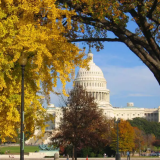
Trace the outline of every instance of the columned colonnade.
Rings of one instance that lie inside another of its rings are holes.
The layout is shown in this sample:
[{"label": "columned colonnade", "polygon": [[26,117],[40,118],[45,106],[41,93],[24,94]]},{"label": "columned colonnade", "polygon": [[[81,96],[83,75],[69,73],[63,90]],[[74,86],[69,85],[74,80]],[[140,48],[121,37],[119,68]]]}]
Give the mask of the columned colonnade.
[{"label": "columned colonnade", "polygon": [[110,93],[102,92],[90,92],[88,91],[87,93],[95,98],[95,99],[100,100],[107,100],[107,94],[108,94]]}]

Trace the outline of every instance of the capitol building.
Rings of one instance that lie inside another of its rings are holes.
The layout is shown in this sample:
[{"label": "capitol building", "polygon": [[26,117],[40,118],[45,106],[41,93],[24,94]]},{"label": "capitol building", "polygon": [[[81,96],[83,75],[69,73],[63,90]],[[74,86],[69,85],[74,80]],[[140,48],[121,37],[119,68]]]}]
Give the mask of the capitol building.
[{"label": "capitol building", "polygon": [[[154,109],[135,107],[133,102],[131,102],[127,103],[126,107],[113,107],[110,103],[110,91],[107,87],[107,83],[106,79],[105,79],[102,71],[94,62],[93,53],[92,55],[91,50],[89,50],[88,56],[92,58],[91,59],[89,63],[89,70],[88,70],[84,68],[80,68],[77,74],[75,81],[75,85],[82,85],[90,95],[92,95],[97,103],[99,108],[103,110],[104,115],[107,117],[114,118],[118,119],[118,118],[126,120],[135,118],[136,117],[141,117],[145,118],[149,121],[151,121],[160,122],[160,105],[158,108]],[[46,127],[46,133],[50,131],[52,131],[58,128],[59,124],[60,121],[63,115],[62,111],[60,107],[55,107],[53,103],[47,107],[47,112],[53,115],[55,118],[54,125],[52,122],[48,122],[48,127]]]}]

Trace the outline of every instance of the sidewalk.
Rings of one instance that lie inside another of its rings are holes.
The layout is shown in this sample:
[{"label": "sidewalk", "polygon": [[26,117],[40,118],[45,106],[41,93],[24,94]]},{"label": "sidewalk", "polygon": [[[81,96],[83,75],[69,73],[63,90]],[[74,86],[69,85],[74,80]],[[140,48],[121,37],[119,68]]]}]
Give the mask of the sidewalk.
[{"label": "sidewalk", "polygon": [[[14,155],[14,158],[9,158],[9,155],[0,155],[0,160],[8,160],[10,159],[15,160],[19,160],[20,158],[20,156],[18,155]],[[36,159],[43,160],[54,160],[54,158],[46,158],[32,157],[27,156],[29,155],[24,155],[25,160],[38,160]],[[147,157],[138,158],[134,157],[133,159],[131,156],[130,160],[160,160],[160,157],[147,158]],[[90,158],[89,156],[88,160],[115,160],[115,157],[100,158],[96,157],[97,158]],[[77,160],[86,160],[86,158],[77,158]],[[127,160],[127,157],[122,157],[121,160]],[[66,158],[59,158],[59,160],[66,160]],[[72,158],[69,158],[69,160],[72,160]]]}]

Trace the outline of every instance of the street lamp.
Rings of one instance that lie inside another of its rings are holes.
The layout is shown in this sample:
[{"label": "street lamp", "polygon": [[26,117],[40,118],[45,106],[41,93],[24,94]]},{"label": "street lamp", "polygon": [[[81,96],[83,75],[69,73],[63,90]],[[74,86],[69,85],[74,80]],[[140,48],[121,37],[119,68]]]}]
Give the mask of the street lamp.
[{"label": "street lamp", "polygon": [[20,140],[20,160],[24,160],[24,74],[25,66],[27,62],[27,58],[24,54],[23,52],[21,56],[19,59],[19,64],[21,65],[22,73],[21,89],[21,125]]},{"label": "street lamp", "polygon": [[114,122],[117,123],[117,147],[116,156],[116,160],[121,160],[121,157],[119,151],[119,135],[118,130],[119,132],[118,124],[120,123],[120,119],[119,119],[116,121]]}]

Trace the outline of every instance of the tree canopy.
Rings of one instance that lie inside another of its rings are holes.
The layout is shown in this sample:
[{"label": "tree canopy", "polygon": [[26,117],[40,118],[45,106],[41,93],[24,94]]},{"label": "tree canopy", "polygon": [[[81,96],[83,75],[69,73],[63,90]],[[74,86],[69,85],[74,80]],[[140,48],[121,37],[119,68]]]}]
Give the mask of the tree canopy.
[{"label": "tree canopy", "polygon": [[[100,0],[102,1],[96,0],[57,0],[60,6],[71,10],[75,10],[77,14],[72,17],[72,32],[67,35],[69,40],[73,42],[83,41],[87,42],[92,43],[92,45],[96,44],[97,49],[103,48],[101,41],[117,42],[121,42],[125,44],[134,54],[138,56],[141,60],[151,71],[154,75],[160,85],[160,49],[159,45],[160,39],[160,0]],[[128,25],[131,21],[134,27],[135,25],[135,30],[129,28]],[[108,36],[107,32],[111,32],[115,35],[111,37]]]},{"label": "tree canopy", "polygon": [[[35,127],[40,127],[44,133],[45,127],[44,121],[48,121],[46,112],[41,103],[42,95],[49,101],[49,94],[54,91],[54,88],[57,84],[57,79],[61,80],[63,87],[63,91],[67,81],[70,81],[73,76],[74,72],[76,66],[84,67],[88,63],[83,58],[85,54],[74,44],[68,42],[68,40],[64,35],[70,31],[71,27],[71,16],[77,14],[72,10],[62,9],[57,7],[55,0],[36,0],[32,1],[28,0],[0,0],[0,137],[3,143],[6,137],[13,137],[17,135],[16,131],[20,124],[20,106],[21,84],[21,67],[18,61],[22,54],[27,57],[28,61],[25,68],[25,132],[29,131],[33,135]],[[68,22],[64,27],[62,17],[65,16]],[[46,14],[47,16],[47,23],[46,20]]]},{"label": "tree canopy", "polygon": [[145,134],[154,134],[157,139],[160,139],[160,124],[157,122],[150,122],[148,121],[144,118],[137,118],[139,117],[135,118],[132,120],[128,120],[130,124],[134,127],[136,127],[145,132]]}]

